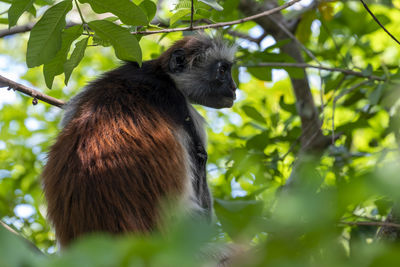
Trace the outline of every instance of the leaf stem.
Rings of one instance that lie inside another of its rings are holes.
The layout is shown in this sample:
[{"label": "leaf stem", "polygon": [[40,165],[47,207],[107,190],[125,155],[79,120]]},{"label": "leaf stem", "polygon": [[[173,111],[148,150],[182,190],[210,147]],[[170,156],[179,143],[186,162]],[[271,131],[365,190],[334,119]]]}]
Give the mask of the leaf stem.
[{"label": "leaf stem", "polygon": [[78,0],[74,0],[76,6],[82,22],[82,24],[85,30],[87,31],[88,35],[90,35],[90,33],[87,27],[87,24],[84,18],[79,5],[77,1]]}]

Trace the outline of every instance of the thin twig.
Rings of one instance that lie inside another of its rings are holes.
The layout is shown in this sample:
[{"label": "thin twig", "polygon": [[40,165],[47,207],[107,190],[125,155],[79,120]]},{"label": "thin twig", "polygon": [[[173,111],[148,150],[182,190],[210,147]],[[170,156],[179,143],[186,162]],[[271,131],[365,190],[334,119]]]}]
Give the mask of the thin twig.
[{"label": "thin twig", "polygon": [[0,75],[0,88],[3,87],[8,87],[9,89],[13,89],[23,93],[29,96],[33,97],[33,103],[37,102],[37,100],[42,100],[42,101],[52,105],[55,106],[62,108],[62,106],[66,103],[56,98],[55,98],[42,93],[36,90],[21,84],[8,79]]},{"label": "thin twig", "polygon": [[308,56],[314,60],[320,65],[322,65],[321,64],[318,59],[314,56],[312,52],[308,49],[291,33],[289,29],[288,29],[281,23],[272,17],[268,18],[275,23],[281,30],[301,48]]},{"label": "thin twig", "polygon": [[194,4],[193,2],[195,1],[191,0],[191,15],[190,24],[190,28],[193,29],[193,22],[194,8]]},{"label": "thin twig", "polygon": [[283,68],[287,67],[304,68],[311,68],[318,69],[335,72],[340,72],[349,75],[365,78],[372,80],[385,81],[385,78],[383,78],[373,75],[367,75],[360,72],[355,71],[346,69],[334,68],[335,67],[318,66],[305,63],[300,63],[278,62],[271,62],[265,63],[263,62],[261,63],[249,65],[245,65],[248,67],[278,67]]},{"label": "thin twig", "polygon": [[342,221],[338,223],[340,224],[353,225],[370,226],[382,226],[391,227],[400,228],[400,224],[385,222],[369,222],[365,221],[351,222]]},{"label": "thin twig", "polygon": [[335,141],[335,122],[334,124],[335,114],[336,104],[337,100],[335,100],[334,95],[335,95],[338,88],[340,88],[345,79],[345,75],[344,77],[343,75],[337,87],[334,88],[334,91],[332,97],[333,97],[332,112],[332,145],[334,145]]},{"label": "thin twig", "polygon": [[80,17],[83,24],[86,24],[86,22],[84,18],[78,3],[77,4],[77,0],[74,0],[76,6]]},{"label": "thin twig", "polygon": [[342,91],[339,95],[335,97],[333,101],[334,103],[338,101],[339,99],[345,95],[349,94],[350,93],[356,89],[370,82],[367,80],[362,82],[361,82],[346,90]]},{"label": "thin twig", "polygon": [[227,33],[232,36],[247,40],[248,41],[253,42],[259,45],[261,41],[265,38],[265,36],[264,34],[259,37],[252,37],[244,33],[237,31],[232,30],[228,30]]},{"label": "thin twig", "polygon": [[400,42],[385,28],[378,19],[372,12],[367,5],[363,0],[360,0],[361,4],[362,3],[364,7],[367,11],[373,18],[380,27],[395,41],[400,45]]},{"label": "thin twig", "polygon": [[83,16],[82,12],[78,3],[77,0],[74,0],[76,6],[80,17],[81,19],[82,24],[88,35],[91,36],[91,35],[86,22]]},{"label": "thin twig", "polygon": [[161,33],[166,33],[182,31],[205,30],[203,29],[218,28],[239,24],[256,19],[262,17],[271,15],[289,7],[298,2],[302,0],[293,0],[288,2],[281,6],[262,12],[255,15],[244,18],[241,19],[228,22],[224,22],[206,25],[200,25],[200,26],[176,28],[171,29],[167,29],[152,31],[140,31],[134,32],[131,34],[138,34],[147,35]]}]

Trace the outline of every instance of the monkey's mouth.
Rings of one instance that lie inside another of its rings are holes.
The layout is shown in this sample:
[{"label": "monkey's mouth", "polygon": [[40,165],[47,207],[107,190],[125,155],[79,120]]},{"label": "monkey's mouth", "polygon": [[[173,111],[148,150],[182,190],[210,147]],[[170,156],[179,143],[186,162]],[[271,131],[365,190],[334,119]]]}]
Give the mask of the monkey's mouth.
[{"label": "monkey's mouth", "polygon": [[232,95],[231,96],[232,104],[233,106],[233,102],[236,100],[237,96],[236,93],[236,89],[232,89],[234,90],[231,90]]},{"label": "monkey's mouth", "polygon": [[232,101],[236,100],[236,89],[237,88],[233,89],[226,90],[224,94],[223,93],[224,98],[231,99]]},{"label": "monkey's mouth", "polygon": [[234,90],[230,90],[230,95],[223,98],[223,105],[224,107],[228,107],[228,108],[233,106],[234,102],[236,99],[236,92]]}]

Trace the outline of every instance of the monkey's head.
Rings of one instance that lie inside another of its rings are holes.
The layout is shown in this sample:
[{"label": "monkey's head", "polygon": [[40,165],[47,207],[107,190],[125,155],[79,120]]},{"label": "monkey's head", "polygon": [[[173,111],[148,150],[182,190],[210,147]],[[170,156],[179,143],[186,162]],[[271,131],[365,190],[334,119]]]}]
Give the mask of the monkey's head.
[{"label": "monkey's head", "polygon": [[196,35],[187,37],[179,41],[164,53],[163,66],[166,71],[174,81],[177,87],[188,99],[192,103],[214,108],[220,108],[231,107],[236,97],[236,85],[231,76],[231,69],[234,57],[235,47],[227,45],[221,38],[212,38],[203,34]]}]

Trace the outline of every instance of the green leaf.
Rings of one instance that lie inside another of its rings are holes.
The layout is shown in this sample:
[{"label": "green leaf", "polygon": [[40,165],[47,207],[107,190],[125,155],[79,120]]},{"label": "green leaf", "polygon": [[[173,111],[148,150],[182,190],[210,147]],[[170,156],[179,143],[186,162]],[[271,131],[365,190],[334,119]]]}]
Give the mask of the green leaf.
[{"label": "green leaf", "polygon": [[211,18],[213,13],[208,10],[203,8],[196,8],[195,11],[195,13],[193,17],[193,20],[207,19],[212,22],[215,23]]},{"label": "green leaf", "polygon": [[304,69],[300,68],[292,67],[285,67],[284,70],[288,72],[289,76],[293,79],[303,79],[305,75]]},{"label": "green leaf", "polygon": [[246,147],[250,149],[263,150],[268,145],[269,141],[269,131],[266,130],[261,133],[250,138],[246,143]]},{"label": "green leaf", "polygon": [[208,5],[218,11],[222,11],[223,9],[223,7],[222,6],[218,4],[216,0],[199,0],[199,1],[204,3]]},{"label": "green leaf", "polygon": [[375,89],[369,96],[370,104],[372,105],[377,105],[382,96],[384,91],[384,86],[383,84],[379,84]]},{"label": "green leaf", "polygon": [[191,13],[191,9],[179,9],[178,11],[171,16],[170,21],[170,26],[172,26],[173,25],[183,17]]},{"label": "green leaf", "polygon": [[265,120],[264,116],[260,113],[253,107],[248,105],[244,105],[242,108],[245,114],[249,117],[261,123],[265,124]]},{"label": "green leaf", "polygon": [[32,5],[30,9],[27,11],[35,17],[36,17],[36,9],[34,5]]},{"label": "green leaf", "polygon": [[272,79],[271,67],[248,67],[247,69],[249,73],[259,80],[267,81],[271,81]]},{"label": "green leaf", "polygon": [[296,36],[301,43],[307,43],[310,38],[311,34],[311,26],[312,22],[316,19],[316,12],[315,10],[311,10],[304,13],[300,22],[298,26],[297,25]]},{"label": "green leaf", "polygon": [[362,74],[366,75],[366,76],[374,74],[373,73],[373,69],[371,64],[368,64],[367,68],[362,70]]},{"label": "green leaf", "polygon": [[41,6],[49,5],[53,5],[55,2],[55,0],[35,0],[35,4]]},{"label": "green leaf", "polygon": [[15,25],[16,25],[18,20],[22,14],[26,11],[27,11],[33,6],[34,0],[14,0],[12,3],[12,4],[8,11],[9,26],[10,28]]},{"label": "green leaf", "polygon": [[149,22],[153,19],[155,15],[157,10],[157,6],[156,5],[153,1],[149,0],[143,0],[139,5],[139,6],[146,14]]},{"label": "green leaf", "polygon": [[89,3],[93,10],[97,13],[101,14],[110,12],[119,17],[122,22],[129,25],[147,25],[148,21],[146,14],[144,13],[142,9],[130,1],[128,0],[120,0],[116,1],[112,0],[78,0],[82,3]]},{"label": "green leaf", "polygon": [[0,18],[0,24],[8,24],[8,19],[6,18]]},{"label": "green leaf", "polygon": [[76,25],[65,30],[62,34],[62,44],[61,48],[57,53],[55,57],[49,62],[44,64],[43,71],[47,87],[51,89],[53,82],[55,76],[61,74],[64,70],[63,66],[67,58],[72,42],[76,39],[81,35],[83,31],[83,27],[80,25]]},{"label": "green leaf", "polygon": [[30,251],[28,247],[28,243],[23,240],[20,236],[16,235],[9,231],[4,227],[0,225],[0,240],[2,240],[0,247],[0,254],[2,266],[31,266],[34,258],[34,254]]},{"label": "green leaf", "polygon": [[[177,2],[175,6],[175,10],[183,9],[185,8],[189,8],[190,10],[191,6],[191,0],[178,0],[180,1],[175,1]],[[195,5],[195,2],[194,3]]]},{"label": "green leaf", "polygon": [[103,20],[97,20],[88,23],[89,27],[102,39],[107,42],[110,42],[114,48],[117,57],[122,60],[133,61],[137,61],[141,65],[142,60],[142,56],[141,49],[137,40],[127,29],[117,25],[111,22]]},{"label": "green leaf", "polygon": [[78,66],[83,57],[88,43],[89,37],[86,38],[81,40],[75,44],[75,48],[70,58],[66,61],[64,65],[65,77],[64,83],[67,85],[72,72],[75,67]]},{"label": "green leaf", "polygon": [[48,62],[55,56],[61,47],[62,39],[62,31],[66,25],[65,16],[72,8],[72,0],[65,0],[48,9],[40,20],[36,24],[31,31],[28,43],[26,61],[29,68],[35,67]]},{"label": "green leaf", "polygon": [[297,112],[295,104],[286,104],[284,100],[284,95],[281,95],[279,100],[279,104],[282,109],[292,114],[296,114]]}]

